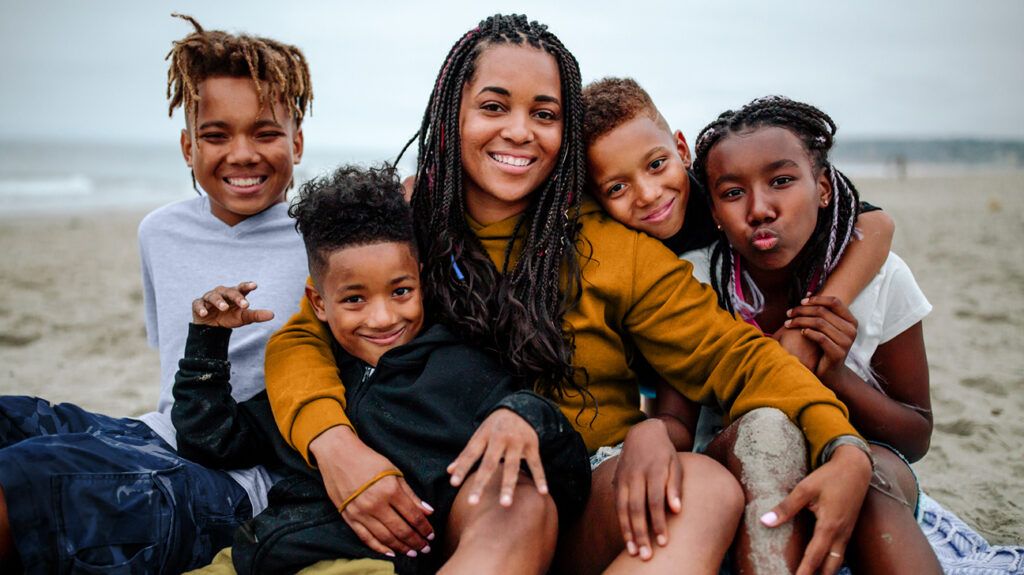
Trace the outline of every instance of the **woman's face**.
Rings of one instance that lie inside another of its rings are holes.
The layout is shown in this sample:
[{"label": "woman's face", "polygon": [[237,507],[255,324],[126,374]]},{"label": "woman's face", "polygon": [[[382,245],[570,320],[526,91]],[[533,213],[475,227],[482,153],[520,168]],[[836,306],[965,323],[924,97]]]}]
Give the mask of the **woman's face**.
[{"label": "woman's face", "polygon": [[488,47],[477,57],[475,74],[463,88],[460,109],[461,156],[467,209],[473,218],[483,224],[490,224],[523,212],[529,204],[531,194],[549,177],[557,162],[563,131],[563,104],[558,67],[555,58],[543,50],[527,46],[501,44]]},{"label": "woman's face", "polygon": [[829,202],[831,190],[827,177],[816,168],[802,142],[792,131],[778,127],[763,127],[726,136],[709,151],[707,161],[708,191],[712,200],[712,214],[730,243],[751,267],[761,271],[778,271],[789,266],[810,238],[817,224],[818,210]]}]

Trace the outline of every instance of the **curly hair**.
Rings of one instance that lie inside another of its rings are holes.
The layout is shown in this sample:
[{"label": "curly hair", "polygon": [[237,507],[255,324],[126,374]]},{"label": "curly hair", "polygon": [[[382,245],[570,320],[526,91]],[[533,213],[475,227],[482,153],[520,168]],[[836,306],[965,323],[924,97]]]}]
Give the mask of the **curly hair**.
[{"label": "curly hair", "polygon": [[[819,208],[816,226],[811,236],[793,262],[794,270],[788,305],[796,305],[799,300],[817,291],[835,268],[854,234],[856,219],[860,212],[860,196],[853,183],[828,161],[837,128],[832,118],[816,107],[781,96],[757,98],[736,111],[728,110],[703,129],[696,139],[694,172],[705,189],[708,181],[707,162],[711,149],[729,135],[768,126],[787,129],[799,138],[817,173],[826,173],[834,196],[829,206]],[[712,285],[718,294],[720,306],[729,311],[745,309],[735,292],[733,278],[735,256],[723,233],[719,232],[720,237],[711,257]]]},{"label": "curly hair", "polygon": [[583,130],[584,140],[588,148],[598,139],[621,125],[641,115],[648,117],[669,133],[670,127],[647,92],[632,78],[607,77],[590,83],[583,89],[584,117]]},{"label": "curly hair", "polygon": [[299,48],[269,38],[229,33],[217,30],[205,30],[193,17],[175,13],[173,17],[181,18],[192,24],[194,31],[182,39],[174,42],[165,59],[170,61],[167,84],[168,114],[172,115],[175,108],[182,106],[188,123],[195,123],[200,97],[197,88],[208,77],[251,77],[261,105],[278,101],[284,103],[297,125],[301,124],[307,110],[311,113],[313,96],[309,70],[305,57]]},{"label": "curly hair", "polygon": [[[563,325],[564,314],[579,299],[580,273],[576,244],[580,203],[586,180],[585,148],[582,139],[582,107],[580,70],[576,59],[547,27],[522,15],[496,15],[485,19],[456,42],[442,64],[418,132],[408,145],[418,138],[418,165],[412,203],[420,248],[428,316],[451,327],[459,335],[496,352],[506,366],[545,395],[559,397],[566,388],[583,390],[574,380],[572,331]],[[542,50],[555,58],[559,72],[563,105],[563,138],[554,171],[531,195],[530,203],[517,224],[505,252],[503,269],[498,270],[467,222],[459,120],[463,86],[472,81],[480,55],[494,45],[510,45]],[[521,256],[511,265],[513,246],[521,246]]]},{"label": "curly hair", "polygon": [[391,242],[408,244],[415,257],[417,253],[411,209],[405,201],[396,170],[387,163],[378,168],[363,168],[352,165],[341,166],[331,173],[310,180],[301,186],[298,198],[289,208],[288,214],[295,219],[295,227],[303,237],[311,276],[318,285],[326,269],[331,254],[342,248]]}]

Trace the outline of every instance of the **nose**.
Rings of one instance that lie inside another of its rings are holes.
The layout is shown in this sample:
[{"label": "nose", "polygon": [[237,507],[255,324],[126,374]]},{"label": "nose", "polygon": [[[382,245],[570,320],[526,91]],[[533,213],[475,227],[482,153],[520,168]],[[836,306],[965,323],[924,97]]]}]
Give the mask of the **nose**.
[{"label": "nose", "polygon": [[756,189],[749,193],[750,202],[748,212],[748,220],[750,224],[755,225],[772,222],[777,216],[776,210],[771,199],[770,194],[762,190]]},{"label": "nose", "polygon": [[636,185],[637,191],[635,198],[635,204],[639,207],[644,207],[656,203],[662,194],[662,187],[655,181],[648,179],[642,179],[637,181]]},{"label": "nose", "polygon": [[366,326],[372,329],[385,329],[394,326],[397,321],[397,316],[390,301],[378,301],[373,303],[369,306],[368,315],[366,321]]},{"label": "nose", "polygon": [[251,140],[247,137],[236,137],[231,140],[230,148],[228,152],[227,161],[232,164],[243,165],[248,165],[258,163],[260,158],[257,148]]},{"label": "nose", "polygon": [[506,117],[506,121],[501,132],[501,137],[512,143],[519,144],[525,144],[532,140],[532,132],[529,114],[524,112],[513,112]]}]

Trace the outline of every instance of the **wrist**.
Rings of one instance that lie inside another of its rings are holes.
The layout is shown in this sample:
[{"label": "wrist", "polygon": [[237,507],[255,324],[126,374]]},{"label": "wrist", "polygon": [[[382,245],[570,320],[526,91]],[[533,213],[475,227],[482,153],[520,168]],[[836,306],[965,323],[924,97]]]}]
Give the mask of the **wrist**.
[{"label": "wrist", "polygon": [[336,425],[325,430],[310,442],[308,448],[310,453],[315,459],[319,459],[330,456],[333,452],[350,453],[352,450],[361,448],[362,443],[352,428],[346,425]]},{"label": "wrist", "polygon": [[825,464],[841,453],[844,458],[850,454],[856,455],[854,450],[860,451],[865,458],[871,471],[875,470],[875,462],[870,447],[864,440],[857,436],[853,435],[841,435],[829,442],[821,452],[820,460],[821,464]]}]

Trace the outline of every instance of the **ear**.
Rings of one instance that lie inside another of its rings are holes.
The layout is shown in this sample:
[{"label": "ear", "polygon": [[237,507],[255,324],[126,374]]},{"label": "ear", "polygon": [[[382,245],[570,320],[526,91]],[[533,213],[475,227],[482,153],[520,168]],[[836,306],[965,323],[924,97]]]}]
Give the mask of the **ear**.
[{"label": "ear", "polygon": [[827,207],[831,201],[833,191],[830,179],[828,176],[828,169],[823,169],[817,180],[817,189],[819,196],[819,207],[822,208]]},{"label": "ear", "polygon": [[676,147],[679,154],[683,161],[686,168],[690,168],[692,164],[692,159],[690,149],[686,140],[683,134],[680,130],[676,130],[673,135],[676,143]]},{"label": "ear", "polygon": [[183,157],[186,163],[190,168],[193,167],[192,158],[192,151],[193,153],[191,135],[187,129],[182,129],[180,139],[180,144]]},{"label": "ear", "polygon": [[317,318],[323,322],[327,322],[327,316],[323,299],[316,288],[314,286],[307,283],[305,287],[305,295],[313,308]]},{"label": "ear", "polygon": [[293,164],[296,165],[300,164],[304,149],[304,135],[301,127],[296,127],[293,137]]}]

